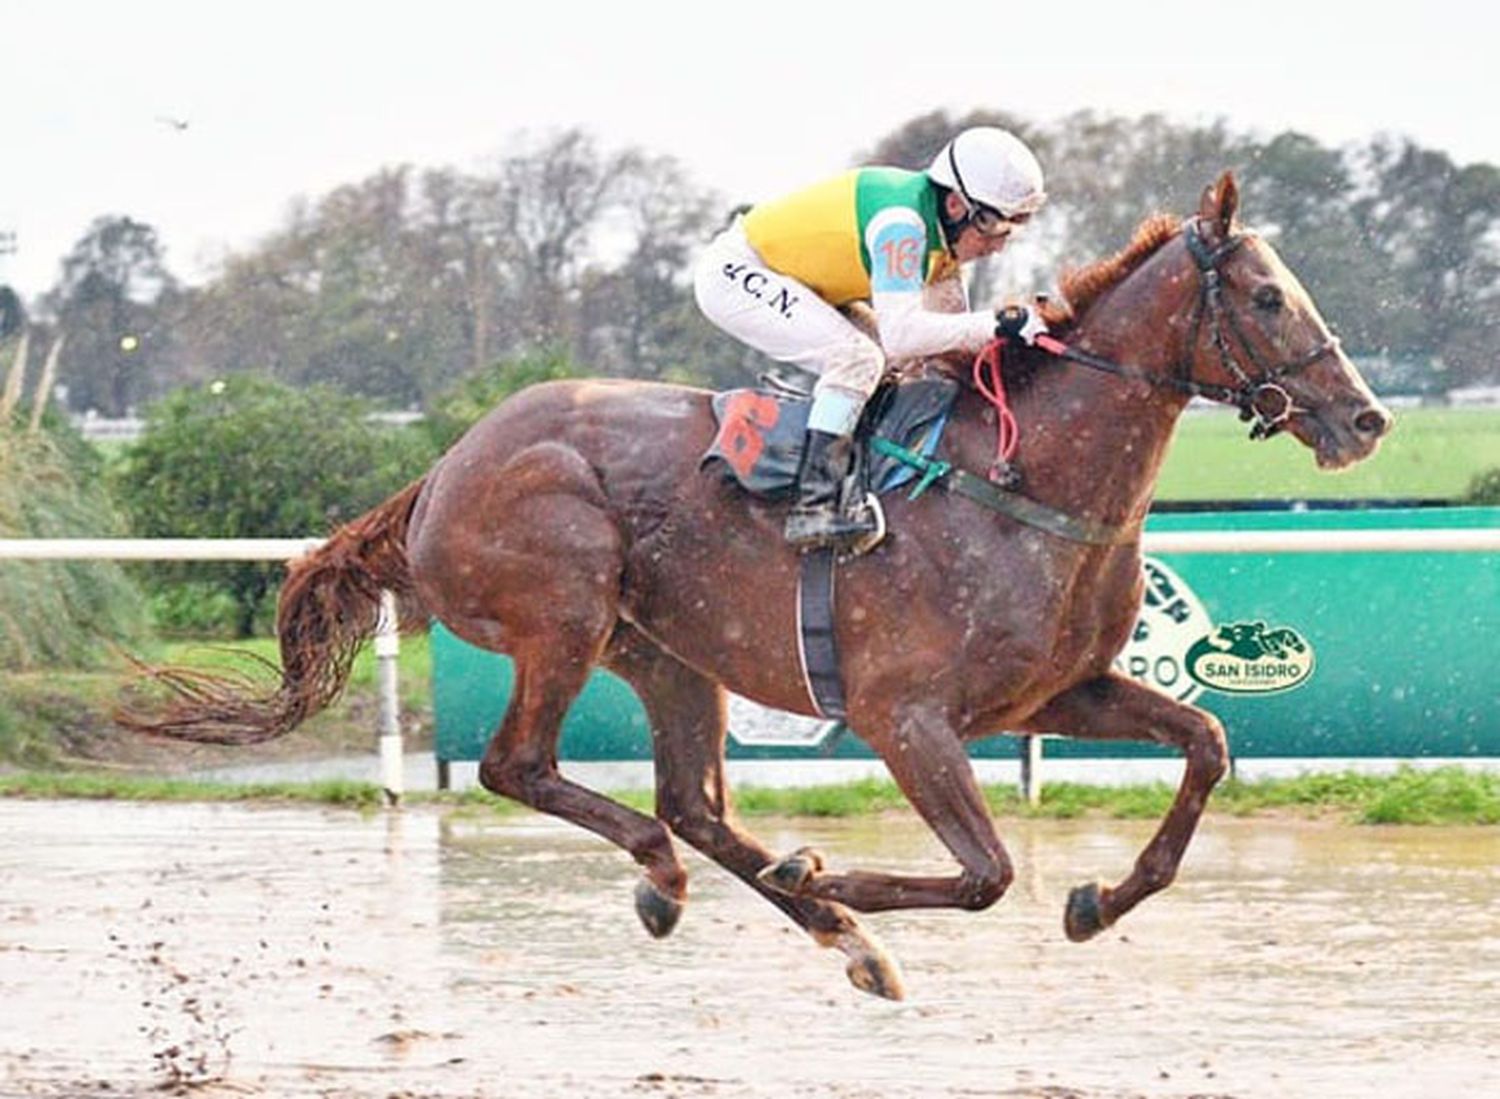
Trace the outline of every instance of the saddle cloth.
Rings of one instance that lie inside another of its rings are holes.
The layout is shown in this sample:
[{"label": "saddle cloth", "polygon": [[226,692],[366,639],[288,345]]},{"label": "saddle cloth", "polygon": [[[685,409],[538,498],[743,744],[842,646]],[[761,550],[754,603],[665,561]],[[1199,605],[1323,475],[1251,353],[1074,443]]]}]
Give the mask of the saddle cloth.
[{"label": "saddle cloth", "polygon": [[[760,388],[731,390],[716,394],[711,402],[719,431],[700,462],[700,468],[715,462],[722,464],[728,476],[752,495],[776,500],[793,494],[812,398],[797,397],[778,389]],[[884,438],[926,457],[936,448],[959,388],[957,383],[948,379],[928,378],[880,387],[869,402],[856,432],[856,466],[863,489],[885,494],[917,476],[915,468],[869,448],[872,438]]]}]

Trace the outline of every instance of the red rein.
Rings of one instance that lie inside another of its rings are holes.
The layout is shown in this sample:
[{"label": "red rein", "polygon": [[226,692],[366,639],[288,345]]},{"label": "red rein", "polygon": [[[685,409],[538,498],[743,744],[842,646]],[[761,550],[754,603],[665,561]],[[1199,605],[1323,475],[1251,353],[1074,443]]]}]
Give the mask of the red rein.
[{"label": "red rein", "polygon": [[1001,360],[1004,340],[994,339],[976,356],[973,367],[973,386],[995,410],[997,422],[997,437],[996,458],[988,473],[990,481],[999,481],[1015,452],[1019,442],[1019,427],[1010,408],[1003,381]]}]

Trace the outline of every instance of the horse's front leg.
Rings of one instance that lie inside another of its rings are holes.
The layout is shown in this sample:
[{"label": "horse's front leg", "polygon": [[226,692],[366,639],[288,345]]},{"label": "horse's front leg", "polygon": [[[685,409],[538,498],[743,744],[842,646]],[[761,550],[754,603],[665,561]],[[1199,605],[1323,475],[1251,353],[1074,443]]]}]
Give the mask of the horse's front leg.
[{"label": "horse's front leg", "polygon": [[1013,878],[1012,865],[999,837],[963,745],[950,722],[929,708],[906,712],[890,722],[871,722],[861,733],[881,757],[912,806],[958,861],[963,871],[955,876],[913,876],[857,871],[838,873],[824,871],[820,856],[801,851],[769,867],[760,875],[763,881],[786,892],[840,903],[864,912],[923,907],[951,907],[975,910],[989,907],[1003,895]]},{"label": "horse's front leg", "polygon": [[1223,727],[1212,714],[1173,700],[1126,677],[1112,673],[1084,683],[1057,696],[1023,725],[1026,731],[1056,733],[1083,739],[1149,740],[1174,746],[1184,752],[1186,767],[1177,795],[1157,832],[1139,856],[1132,872],[1118,887],[1109,888],[1093,883],[1073,889],[1065,910],[1065,929],[1070,940],[1082,942],[1110,925],[1150,895],[1171,884],[1211,791],[1227,771],[1228,749]]}]

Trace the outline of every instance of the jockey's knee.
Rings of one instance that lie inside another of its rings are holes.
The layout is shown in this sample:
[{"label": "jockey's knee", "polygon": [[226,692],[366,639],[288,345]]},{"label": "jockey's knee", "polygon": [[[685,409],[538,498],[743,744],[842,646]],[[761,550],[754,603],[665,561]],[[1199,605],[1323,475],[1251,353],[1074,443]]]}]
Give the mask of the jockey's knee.
[{"label": "jockey's knee", "polygon": [[866,400],[873,393],[885,371],[886,359],[882,350],[874,341],[851,328],[848,339],[837,347],[826,348],[822,355],[822,367],[815,391],[825,388],[832,388],[859,395]]}]

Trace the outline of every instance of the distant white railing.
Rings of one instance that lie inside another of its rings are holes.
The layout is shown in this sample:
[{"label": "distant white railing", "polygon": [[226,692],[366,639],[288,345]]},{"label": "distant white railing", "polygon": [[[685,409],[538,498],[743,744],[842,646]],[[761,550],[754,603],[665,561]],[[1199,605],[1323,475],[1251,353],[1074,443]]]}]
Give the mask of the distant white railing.
[{"label": "distant white railing", "polygon": [[69,560],[283,561],[295,559],[323,544],[323,538],[239,539],[111,538],[66,538],[62,539],[0,539],[0,559]]},{"label": "distant white railing", "polygon": [[[1400,530],[1246,531],[1145,532],[1141,544],[1147,554],[1194,553],[1411,552],[1467,552],[1500,550],[1500,528],[1448,528]],[[73,560],[288,561],[319,547],[325,539],[311,537],[270,539],[74,538],[62,539],[0,539],[0,559]]]},{"label": "distant white railing", "polygon": [[1500,550],[1500,528],[1376,530],[1145,532],[1143,539],[1143,551],[1150,554],[1193,553],[1242,553],[1247,554],[1337,552],[1467,552]]},{"label": "distant white railing", "polygon": [[[1449,552],[1500,551],[1500,528],[1457,529],[1404,530],[1145,532],[1141,548],[1148,554],[1230,553],[1242,554],[1334,552]],[[0,560],[82,560],[289,561],[322,545],[322,538],[280,539],[78,539],[0,539]],[[394,599],[388,591],[382,596],[382,615],[375,643],[380,691],[379,740],[382,782],[389,803],[397,804],[404,790],[402,747],[397,685],[398,626]],[[1040,783],[1041,738],[1028,735],[1022,755],[1023,786],[1029,799],[1035,800]]]}]

